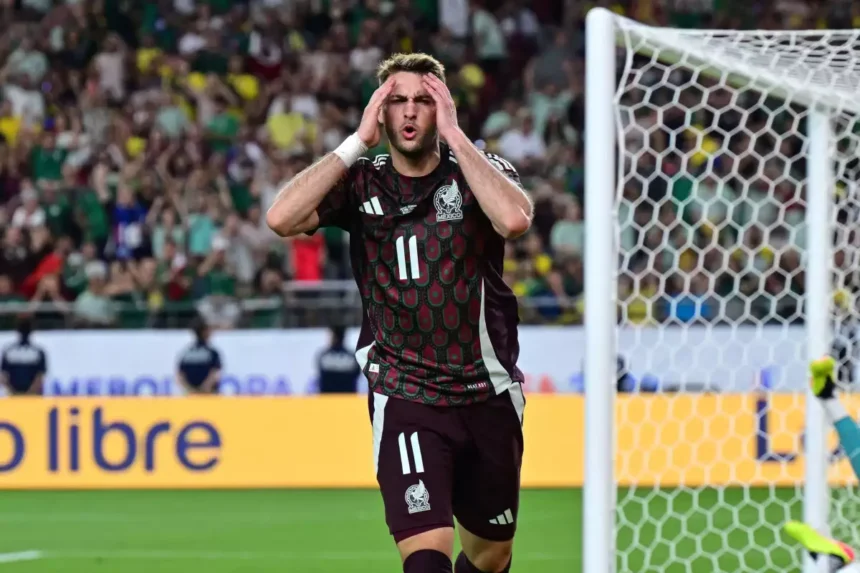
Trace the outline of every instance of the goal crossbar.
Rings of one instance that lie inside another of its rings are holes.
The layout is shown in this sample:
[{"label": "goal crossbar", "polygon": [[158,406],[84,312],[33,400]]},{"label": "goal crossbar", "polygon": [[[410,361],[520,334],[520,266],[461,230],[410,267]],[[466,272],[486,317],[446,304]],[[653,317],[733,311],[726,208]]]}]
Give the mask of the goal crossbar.
[{"label": "goal crossbar", "polygon": [[[808,106],[818,106],[828,110],[837,110],[860,114],[860,58],[851,59],[852,43],[860,38],[856,31],[740,31],[677,29],[649,26],[624,17],[612,14],[616,27],[616,44],[632,46],[631,52],[657,57],[667,64],[682,64],[707,77],[724,81],[732,87],[749,86],[777,98]],[[812,37],[817,39],[820,49],[810,51],[808,46],[797,45],[797,37]],[[828,46],[842,49],[838,54],[827,53]]]}]

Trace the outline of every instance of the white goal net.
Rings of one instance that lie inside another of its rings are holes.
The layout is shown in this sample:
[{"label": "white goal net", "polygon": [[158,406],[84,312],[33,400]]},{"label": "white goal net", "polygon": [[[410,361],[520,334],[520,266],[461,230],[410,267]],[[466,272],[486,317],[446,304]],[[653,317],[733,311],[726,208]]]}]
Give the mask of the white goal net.
[{"label": "white goal net", "polygon": [[[824,308],[846,379],[853,376],[858,278],[858,231],[860,159],[860,34],[856,31],[772,32],[655,29],[616,17],[618,52],[615,124],[619,161],[615,196],[618,324],[615,338],[618,372],[615,406],[615,567],[618,572],[799,572],[802,553],[780,531],[787,519],[803,519],[806,415],[805,398],[809,327],[809,246],[812,232],[832,237]],[[859,542],[852,473],[846,462],[833,462],[827,469],[832,501],[829,517],[834,534],[849,542]],[[814,112],[833,126],[827,148],[828,161],[816,171],[811,162],[810,118]],[[808,219],[810,192],[827,190],[830,228],[815,227]],[[833,179],[816,186],[809,179],[823,172]]]}]

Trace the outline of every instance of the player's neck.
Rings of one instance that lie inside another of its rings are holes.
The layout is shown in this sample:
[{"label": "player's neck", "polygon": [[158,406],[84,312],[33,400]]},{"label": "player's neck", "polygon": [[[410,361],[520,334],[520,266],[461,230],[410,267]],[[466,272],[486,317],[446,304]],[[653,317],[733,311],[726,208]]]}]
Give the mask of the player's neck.
[{"label": "player's neck", "polygon": [[422,177],[432,172],[439,164],[441,160],[441,153],[438,143],[431,153],[424,154],[419,157],[409,157],[402,154],[392,148],[390,153],[393,167],[400,175],[410,177]]}]

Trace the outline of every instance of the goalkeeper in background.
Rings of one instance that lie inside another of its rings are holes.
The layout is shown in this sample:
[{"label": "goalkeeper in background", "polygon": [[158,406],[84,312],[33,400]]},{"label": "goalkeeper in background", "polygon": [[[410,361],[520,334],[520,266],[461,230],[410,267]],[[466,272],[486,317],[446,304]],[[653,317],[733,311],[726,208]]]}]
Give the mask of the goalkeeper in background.
[{"label": "goalkeeper in background", "polygon": [[[840,445],[848,457],[854,473],[860,478],[860,428],[848,414],[836,393],[836,360],[829,356],[813,362],[810,366],[812,392],[821,402],[826,414],[837,431]],[[817,560],[827,560],[830,573],[860,573],[860,563],[854,561],[856,552],[844,543],[826,537],[807,524],[793,521],[786,524],[785,529],[786,533],[797,541]]]}]

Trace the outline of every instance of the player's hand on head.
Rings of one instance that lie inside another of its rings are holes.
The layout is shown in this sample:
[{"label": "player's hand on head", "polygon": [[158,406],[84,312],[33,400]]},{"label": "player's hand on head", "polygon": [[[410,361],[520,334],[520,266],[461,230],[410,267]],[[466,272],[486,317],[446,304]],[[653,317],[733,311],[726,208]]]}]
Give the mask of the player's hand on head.
[{"label": "player's hand on head", "polygon": [[384,83],[377,88],[371,97],[363,113],[360,125],[357,131],[357,135],[368,148],[375,146],[380,142],[381,134],[379,119],[379,113],[383,106],[386,102],[395,84],[394,76],[390,76]]},{"label": "player's hand on head", "polygon": [[425,88],[433,99],[436,106],[436,118],[437,128],[440,136],[445,139],[447,135],[452,133],[459,129],[457,117],[456,105],[446,84],[433,74],[427,74],[422,77],[422,82]]}]

